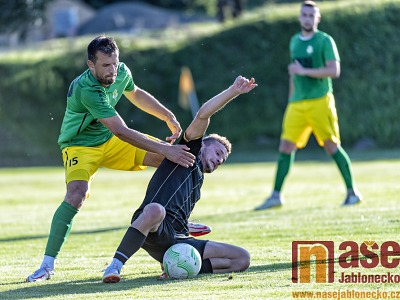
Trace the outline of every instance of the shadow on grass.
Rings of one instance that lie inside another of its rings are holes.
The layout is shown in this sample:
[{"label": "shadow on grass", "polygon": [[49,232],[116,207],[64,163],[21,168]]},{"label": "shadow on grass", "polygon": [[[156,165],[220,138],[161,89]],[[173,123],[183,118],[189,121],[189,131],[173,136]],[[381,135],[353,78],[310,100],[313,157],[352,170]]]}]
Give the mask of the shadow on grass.
[{"label": "shadow on grass", "polygon": [[[125,226],[106,228],[94,230],[79,231],[71,232],[71,235],[80,235],[98,233],[112,232],[113,231],[125,230],[128,228],[129,224]],[[41,235],[23,236],[18,237],[0,238],[0,243],[4,243],[16,241],[31,240],[46,238],[48,237],[48,234],[44,235]]]},{"label": "shadow on grass", "polygon": [[[53,296],[57,295],[59,297],[63,295],[67,296],[76,295],[84,296],[85,294],[102,293],[109,293],[119,291],[125,291],[146,286],[173,285],[181,282],[177,280],[157,280],[157,276],[144,276],[131,279],[126,279],[122,278],[118,284],[103,284],[100,277],[83,280],[68,281],[59,283],[51,283],[51,280],[46,282],[37,283],[15,282],[1,283],[0,286],[9,285],[20,285],[20,287],[8,291],[0,292],[0,299],[36,299]],[[281,263],[279,264],[264,265],[256,266],[252,266],[243,273],[249,272],[254,273],[274,272],[283,269],[291,269],[291,263]],[[232,277],[230,272],[225,274],[216,274],[212,275],[208,274],[203,274],[189,280],[200,280],[205,277],[214,276],[220,280],[226,278],[226,280],[235,280],[235,276]],[[57,275],[61,275],[59,272]]]},{"label": "shadow on grass", "polygon": [[251,266],[244,272],[259,273],[270,272],[274,272],[284,270],[291,270],[292,266],[292,263],[290,262],[286,262],[288,263],[281,263],[271,264],[265,265]]},{"label": "shadow on grass", "polygon": [[[106,228],[90,230],[78,231],[74,231],[70,233],[71,236],[76,235],[94,234],[99,233],[103,233],[117,231],[122,230],[126,231],[129,225],[128,223],[126,226],[122,226]],[[26,241],[39,239],[48,238],[48,234],[44,235],[33,235],[14,237],[0,238],[0,244],[3,243],[13,242],[18,241],[22,241],[26,240]],[[238,213],[236,211],[235,213],[230,213],[225,215],[231,219],[238,217]],[[253,210],[248,210],[250,211],[243,211],[243,213],[245,213],[249,214],[249,216],[254,213],[257,213]],[[266,212],[275,212],[278,210],[270,210],[268,211],[263,211]],[[208,215],[206,216],[212,219],[214,215]],[[217,219],[221,217],[221,215],[216,215]]]},{"label": "shadow on grass", "polygon": [[[158,281],[155,276],[146,276],[127,280],[121,279],[120,283],[116,284],[105,284],[101,282],[101,277],[99,277],[83,280],[67,281],[59,283],[51,283],[51,280],[46,282],[34,283],[18,282],[3,284],[0,285],[8,285],[12,284],[21,285],[21,287],[0,293],[0,299],[38,299],[57,295],[59,297],[63,295],[68,296],[75,295],[84,297],[85,294],[102,293],[108,293],[118,291],[133,290],[131,289],[140,288],[144,286],[154,286],[168,283],[163,281]],[[174,281],[168,281],[172,283]]]},{"label": "shadow on grass", "polygon": [[[90,234],[103,233],[117,231],[122,230],[126,231],[129,225],[128,223],[126,226],[122,226],[106,228],[89,230],[77,231],[72,231],[70,234],[71,236],[76,235],[83,235]],[[39,239],[48,238],[48,234],[44,235],[31,235],[14,237],[0,238],[0,244],[3,243],[13,242],[20,241],[24,241],[35,240]],[[225,215],[231,219],[237,218],[238,217],[238,213],[236,212],[234,213],[230,213]],[[246,213],[250,216],[254,213],[259,213],[251,209],[247,211],[243,211],[242,213]],[[214,218],[213,214],[210,214],[204,217]],[[268,211],[264,211],[265,213],[270,212],[275,212],[279,210],[270,210]],[[220,218],[222,216],[219,214],[215,216],[216,218]]]}]

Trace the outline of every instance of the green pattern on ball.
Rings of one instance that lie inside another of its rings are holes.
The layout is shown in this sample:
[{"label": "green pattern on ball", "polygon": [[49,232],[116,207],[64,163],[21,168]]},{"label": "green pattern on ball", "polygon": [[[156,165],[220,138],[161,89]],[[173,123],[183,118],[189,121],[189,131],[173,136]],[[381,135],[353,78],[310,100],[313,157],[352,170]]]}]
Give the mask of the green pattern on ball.
[{"label": "green pattern on ball", "polygon": [[201,266],[201,259],[200,255],[196,249],[190,245],[185,243],[180,243],[172,246],[168,249],[164,255],[163,263],[164,269],[168,276],[175,279],[184,279],[194,277],[197,275],[200,270]]}]

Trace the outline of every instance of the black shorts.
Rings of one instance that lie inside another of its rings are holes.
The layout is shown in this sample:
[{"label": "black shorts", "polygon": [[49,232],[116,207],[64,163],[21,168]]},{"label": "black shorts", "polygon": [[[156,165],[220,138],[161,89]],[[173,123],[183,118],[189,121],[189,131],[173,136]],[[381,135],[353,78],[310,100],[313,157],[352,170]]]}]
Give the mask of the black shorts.
[{"label": "black shorts", "polygon": [[147,237],[142,247],[145,250],[156,260],[162,263],[164,254],[168,248],[175,244],[180,243],[186,243],[192,245],[200,253],[202,260],[206,242],[207,244],[208,240],[199,240],[189,236],[181,236],[176,233],[171,223],[165,218],[156,232],[150,232]]}]

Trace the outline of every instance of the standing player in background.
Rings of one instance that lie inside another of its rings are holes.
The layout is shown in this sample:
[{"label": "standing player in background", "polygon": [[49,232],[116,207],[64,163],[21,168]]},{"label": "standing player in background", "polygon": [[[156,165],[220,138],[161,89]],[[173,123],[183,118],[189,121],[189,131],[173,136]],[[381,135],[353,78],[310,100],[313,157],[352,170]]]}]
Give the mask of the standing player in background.
[{"label": "standing player in background", "polygon": [[157,167],[164,158],[187,168],[193,165],[195,158],[186,145],[176,145],[156,140],[128,127],[114,108],[123,95],[138,108],[164,121],[173,134],[165,139],[172,143],[180,136],[182,130],[173,113],[165,107],[151,95],[134,84],[130,70],[125,64],[119,61],[119,49],[113,38],[102,36],[98,36],[88,46],[88,69],[80,75],[71,83],[67,97],[67,105],[58,142],[61,148],[65,168],[66,184],[67,191],[64,200],[54,214],[42,264],[37,271],[26,278],[28,282],[48,280],[53,274],[56,259],[71,230],[73,219],[89,195],[90,183],[99,167],[130,171],[143,170],[147,166]]},{"label": "standing player in background", "polygon": [[242,0],[217,0],[217,16],[218,20],[222,23],[226,20],[226,9],[230,10],[233,18],[237,18],[242,14],[243,8]]},{"label": "standing player in background", "polygon": [[255,210],[261,210],[281,206],[284,202],[281,193],[282,186],[294,160],[296,149],[305,147],[312,132],[319,143],[333,159],[337,165],[346,185],[347,193],[343,205],[353,205],[361,202],[362,197],[355,185],[351,168],[351,162],[347,154],[340,144],[339,126],[332,86],[332,79],[340,76],[340,58],[333,38],[327,34],[318,30],[318,25],[321,19],[320,10],[314,1],[304,1],[301,6],[299,20],[302,31],[292,37],[290,43],[290,52],[292,63],[288,66],[289,76],[289,102],[287,106],[283,122],[275,182],[272,194]]}]

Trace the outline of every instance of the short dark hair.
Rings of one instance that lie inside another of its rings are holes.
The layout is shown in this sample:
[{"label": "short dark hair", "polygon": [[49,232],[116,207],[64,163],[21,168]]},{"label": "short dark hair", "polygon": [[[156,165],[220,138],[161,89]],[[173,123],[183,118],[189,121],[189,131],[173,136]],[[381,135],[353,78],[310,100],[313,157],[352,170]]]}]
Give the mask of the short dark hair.
[{"label": "short dark hair", "polygon": [[87,48],[88,60],[93,61],[91,62],[96,62],[96,55],[97,51],[101,51],[102,52],[110,55],[115,52],[119,53],[119,49],[115,41],[112,37],[108,37],[104,35],[100,35],[91,41]]},{"label": "short dark hair", "polygon": [[227,138],[214,133],[212,134],[210,134],[203,138],[203,143],[204,141],[205,145],[209,145],[212,142],[218,142],[220,143],[226,148],[228,156],[230,154],[232,149],[232,145],[228,139]]},{"label": "short dark hair", "polygon": [[310,7],[314,8],[314,9],[318,15],[320,15],[320,11],[318,6],[315,1],[309,0],[307,0],[303,2],[301,7],[303,8],[304,7]]},{"label": "short dark hair", "polygon": [[318,7],[315,1],[309,0],[307,0],[303,2],[302,6]]}]

